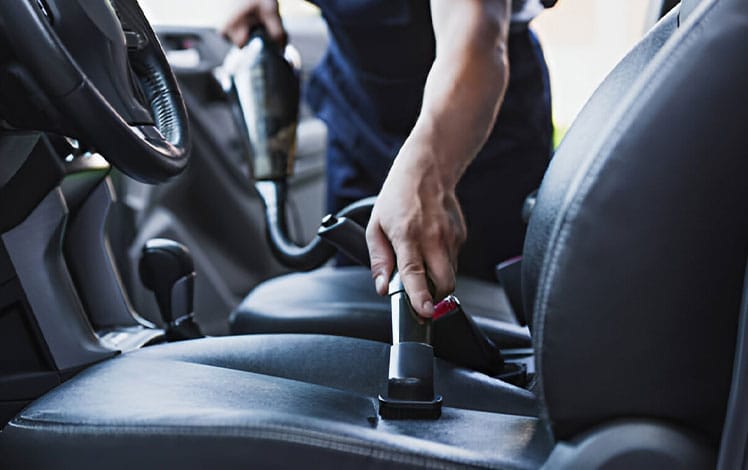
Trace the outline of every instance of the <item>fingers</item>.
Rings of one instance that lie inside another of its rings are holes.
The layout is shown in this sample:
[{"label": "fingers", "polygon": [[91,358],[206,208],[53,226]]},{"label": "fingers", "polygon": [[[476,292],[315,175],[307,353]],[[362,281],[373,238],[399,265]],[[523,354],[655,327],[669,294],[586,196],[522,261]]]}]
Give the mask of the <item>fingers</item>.
[{"label": "fingers", "polygon": [[244,46],[249,41],[249,32],[258,22],[253,10],[244,10],[232,18],[222,31],[223,36],[227,38],[231,42],[238,47]]},{"label": "fingers", "polygon": [[395,243],[395,252],[397,260],[400,277],[410,300],[412,306],[418,315],[428,318],[434,315],[434,304],[432,296],[428,286],[426,270],[424,262],[419,249],[411,243],[407,242]]},{"label": "fingers", "polygon": [[[395,247],[394,252],[391,243],[380,226],[377,217],[373,217],[367,229],[367,243],[370,255],[372,274],[375,280],[375,285],[378,295],[387,295],[389,280],[392,274],[396,259],[401,279],[414,309],[422,317],[432,317],[434,309],[434,299],[432,295],[432,289],[438,299],[443,298],[453,292],[455,284],[455,271],[454,264],[444,247],[437,247],[427,253],[425,262],[418,244],[412,241],[399,240],[394,243]],[[433,288],[429,290],[429,278],[433,283]]]},{"label": "fingers", "polygon": [[464,224],[458,205],[455,213],[440,217],[426,218],[430,223],[423,223],[423,217],[392,216],[393,208],[385,204],[385,218],[375,210],[367,228],[367,241],[371,262],[372,275],[375,280],[375,286],[379,295],[386,295],[390,278],[395,267],[399,270],[401,280],[416,313],[423,317],[432,317],[434,309],[434,301],[445,297],[454,291],[455,283],[457,254],[465,232]]},{"label": "fingers", "polygon": [[419,315],[427,318],[432,316],[434,311],[434,300],[442,299],[453,292],[455,287],[455,264],[447,252],[446,247],[436,245],[433,249],[422,251],[415,243],[397,243],[395,249],[400,277],[409,296],[414,309]]},{"label": "fingers", "polygon": [[251,0],[232,17],[223,29],[222,34],[234,44],[238,47],[243,47],[248,41],[252,28],[258,25],[264,26],[270,38],[282,47],[286,45],[287,39],[287,35],[282,23],[279,12],[277,0]]},{"label": "fingers", "polygon": [[433,284],[433,293],[436,300],[442,299],[453,292],[455,287],[455,264],[449,255],[447,247],[436,247],[435,249],[429,250],[424,253],[424,262],[428,278]]},{"label": "fingers", "polygon": [[394,254],[389,241],[382,229],[377,217],[373,215],[366,229],[367,244],[370,257],[372,275],[375,281],[375,287],[378,294],[383,296],[388,294],[388,284],[394,268],[395,262]]},{"label": "fingers", "polygon": [[285,47],[287,40],[287,34],[283,26],[278,10],[278,6],[276,2],[274,5],[261,10],[260,13],[261,21],[264,25],[271,39],[282,47]]}]

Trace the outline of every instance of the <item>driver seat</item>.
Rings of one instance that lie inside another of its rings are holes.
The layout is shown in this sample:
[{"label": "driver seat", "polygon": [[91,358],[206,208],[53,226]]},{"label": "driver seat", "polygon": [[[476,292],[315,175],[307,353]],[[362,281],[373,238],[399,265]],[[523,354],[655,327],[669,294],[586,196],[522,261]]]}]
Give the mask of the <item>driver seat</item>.
[{"label": "driver seat", "polygon": [[537,382],[534,393],[436,360],[437,389],[446,399],[440,421],[386,421],[377,418],[376,397],[386,383],[388,345],[346,337],[303,335],[255,335],[203,339],[150,347],[93,365],[32,403],[0,432],[0,463],[4,468],[56,467],[177,468],[272,466],[399,468],[539,468],[706,468],[715,466],[720,441],[736,437],[722,432],[728,401],[748,249],[748,159],[745,155],[748,91],[741,79],[748,75],[748,61],[742,47],[748,40],[748,4],[742,0],[704,0],[678,28],[677,12],[670,13],[613,72],[580,115],[547,172],[529,225],[523,268],[525,302],[533,316]]}]

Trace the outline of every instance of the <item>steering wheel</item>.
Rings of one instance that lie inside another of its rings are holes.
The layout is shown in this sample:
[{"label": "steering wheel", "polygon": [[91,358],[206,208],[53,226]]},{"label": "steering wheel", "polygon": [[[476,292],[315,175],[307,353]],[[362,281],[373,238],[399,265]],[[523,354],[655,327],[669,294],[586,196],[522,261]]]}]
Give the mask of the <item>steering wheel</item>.
[{"label": "steering wheel", "polygon": [[78,139],[93,147],[115,166],[130,176],[144,182],[153,183],[162,181],[181,172],[187,164],[189,153],[189,131],[186,111],[177,83],[158,40],[136,0],[1,0],[0,29],[13,56],[29,74],[32,82],[51,106],[43,111],[52,126],[40,124],[36,129],[53,130]]}]

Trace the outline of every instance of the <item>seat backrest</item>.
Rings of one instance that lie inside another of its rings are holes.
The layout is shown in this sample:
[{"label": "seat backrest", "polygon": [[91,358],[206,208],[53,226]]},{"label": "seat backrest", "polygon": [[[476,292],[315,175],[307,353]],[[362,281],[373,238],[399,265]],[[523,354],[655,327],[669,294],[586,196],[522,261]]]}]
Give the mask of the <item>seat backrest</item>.
[{"label": "seat backrest", "polygon": [[719,455],[718,470],[727,470],[748,467],[748,266],[744,280],[742,305],[733,373],[733,377],[720,450]]},{"label": "seat backrest", "polygon": [[597,424],[623,417],[654,417],[685,426],[716,442],[721,432],[730,382],[743,276],[748,248],[748,157],[745,145],[748,132],[748,53],[748,2],[741,0],[704,0],[678,25],[676,8],[617,67],[587,104],[560,147],[544,179],[528,230],[523,266],[526,311],[532,316],[540,395],[546,417],[557,439],[568,438]]}]

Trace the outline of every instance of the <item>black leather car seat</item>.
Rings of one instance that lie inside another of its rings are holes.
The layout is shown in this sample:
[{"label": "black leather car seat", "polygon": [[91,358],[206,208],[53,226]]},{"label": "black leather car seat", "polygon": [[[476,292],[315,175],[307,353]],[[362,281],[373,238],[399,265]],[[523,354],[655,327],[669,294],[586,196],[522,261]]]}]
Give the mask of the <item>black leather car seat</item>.
[{"label": "black leather car seat", "polygon": [[529,228],[523,271],[528,311],[534,314],[534,342],[538,374],[539,417],[530,392],[437,361],[438,387],[447,402],[439,421],[386,421],[376,418],[376,394],[386,382],[387,345],[345,337],[302,335],[258,335],[205,339],[152,347],[94,365],[28,406],[0,432],[0,463],[4,467],[140,468],[269,467],[465,468],[469,466],[503,468],[583,468],[608,464],[621,468],[707,468],[715,465],[728,399],[748,244],[748,165],[744,136],[748,119],[747,58],[742,47],[748,40],[748,4],[742,0],[704,0],[676,30],[677,15],[671,13],[627,56],[596,93],[574,125],[547,172]]}]

